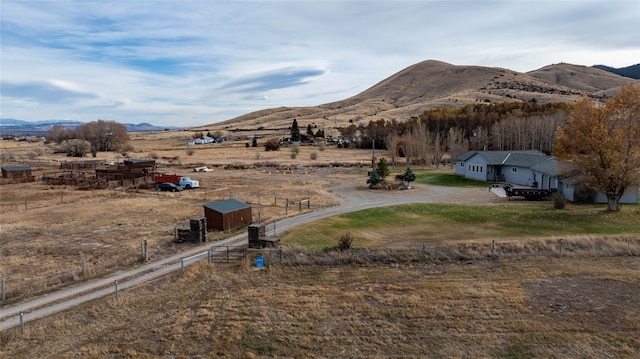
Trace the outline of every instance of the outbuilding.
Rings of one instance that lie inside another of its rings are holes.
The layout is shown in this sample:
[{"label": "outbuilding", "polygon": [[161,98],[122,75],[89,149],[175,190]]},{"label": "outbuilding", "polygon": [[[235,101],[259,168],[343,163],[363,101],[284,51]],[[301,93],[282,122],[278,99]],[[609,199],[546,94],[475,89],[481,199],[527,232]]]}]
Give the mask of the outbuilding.
[{"label": "outbuilding", "polygon": [[208,230],[215,230],[224,231],[231,230],[248,225],[252,222],[252,210],[250,205],[236,199],[231,198],[226,200],[207,203],[203,205]]},{"label": "outbuilding", "polygon": [[2,173],[2,177],[7,178],[23,178],[32,176],[32,169],[28,166],[7,166],[1,168]]}]

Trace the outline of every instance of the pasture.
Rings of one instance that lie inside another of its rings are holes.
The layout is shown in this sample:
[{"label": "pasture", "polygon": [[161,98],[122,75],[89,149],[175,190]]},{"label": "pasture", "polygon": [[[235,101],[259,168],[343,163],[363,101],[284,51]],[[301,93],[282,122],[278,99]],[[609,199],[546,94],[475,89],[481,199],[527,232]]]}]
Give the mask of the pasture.
[{"label": "pasture", "polygon": [[[28,323],[25,334],[0,328],[0,357],[129,357],[133,358],[276,357],[350,357],[355,358],[410,357],[633,357],[640,349],[640,304],[637,299],[640,285],[640,208],[626,205],[620,213],[606,213],[604,206],[569,206],[564,210],[555,210],[550,202],[533,203],[495,199],[486,204],[415,204],[358,211],[314,222],[281,234],[284,244],[283,259],[258,272],[250,269],[251,262],[193,265],[183,274],[174,274],[123,292],[119,300],[104,298],[80,305],[76,309]],[[285,211],[284,200],[310,198],[312,211],[342,203],[345,189],[368,194],[365,182],[372,151],[302,146],[294,159],[289,148],[268,152],[241,142],[206,145],[187,151],[188,133],[171,131],[148,135],[133,135],[131,153],[98,153],[98,158],[109,162],[126,158],[156,158],[160,171],[190,175],[201,181],[202,188],[178,193],[159,193],[147,188],[114,188],[96,190],[31,183],[0,186],[0,276],[7,280],[9,304],[139,264],[140,241],[148,240],[152,260],[185,250],[189,245],[172,243],[174,226],[202,213],[202,203],[233,197],[251,204],[264,222],[299,215],[299,211]],[[37,174],[55,171],[59,162],[71,159],[50,152],[45,145],[0,141],[3,154],[10,151],[16,163],[33,163]],[[449,167],[438,170],[415,168],[418,186],[457,185]],[[354,248],[343,252],[330,250],[346,231],[354,235]],[[234,233],[213,232],[208,234],[210,242]],[[208,166],[212,172],[192,172],[197,166]],[[565,239],[564,253],[558,253],[558,239]],[[81,259],[87,264],[86,279],[80,272]],[[392,173],[402,173],[405,167],[399,165]]]}]

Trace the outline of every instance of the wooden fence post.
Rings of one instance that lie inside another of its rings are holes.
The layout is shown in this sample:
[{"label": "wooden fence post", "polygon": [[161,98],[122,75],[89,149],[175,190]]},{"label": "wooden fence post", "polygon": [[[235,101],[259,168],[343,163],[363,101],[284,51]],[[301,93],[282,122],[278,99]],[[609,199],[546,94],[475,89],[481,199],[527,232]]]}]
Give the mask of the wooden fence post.
[{"label": "wooden fence post", "polygon": [[562,257],[563,243],[563,239],[560,239],[559,242],[559,256]]},{"label": "wooden fence post", "polygon": [[4,302],[5,302],[6,298],[5,289],[5,279],[3,278],[0,279],[1,289],[1,301]]},{"label": "wooden fence post", "polygon": [[23,335],[24,333],[24,312],[22,311],[21,310],[19,314],[20,326],[20,334]]},{"label": "wooden fence post", "polygon": [[114,281],[115,291],[115,296],[117,302],[119,299],[118,285],[118,281],[116,280]]}]

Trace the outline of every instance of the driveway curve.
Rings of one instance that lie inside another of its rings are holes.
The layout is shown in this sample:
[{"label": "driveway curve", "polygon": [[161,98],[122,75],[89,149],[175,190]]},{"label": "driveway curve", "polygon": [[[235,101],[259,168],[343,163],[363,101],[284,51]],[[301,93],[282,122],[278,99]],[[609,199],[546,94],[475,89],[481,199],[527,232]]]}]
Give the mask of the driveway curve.
[{"label": "driveway curve", "polygon": [[[182,270],[185,266],[206,258],[213,243],[208,243],[172,256],[157,260],[130,270],[116,272],[106,277],[74,285],[40,297],[5,307],[0,310],[0,331],[19,326],[22,317],[23,323],[66,310],[91,300],[111,295],[115,296],[116,291],[133,287],[158,278],[172,272]],[[286,218],[276,222],[276,227],[280,232],[321,219],[364,209],[412,203],[449,203],[472,204],[505,202],[484,188],[458,188],[435,186],[417,185],[411,190],[400,191],[370,190],[362,186],[362,181],[346,181],[332,181],[334,185],[332,191],[341,203],[338,205]],[[215,247],[241,244],[246,241],[247,235],[243,233],[215,242]]]}]

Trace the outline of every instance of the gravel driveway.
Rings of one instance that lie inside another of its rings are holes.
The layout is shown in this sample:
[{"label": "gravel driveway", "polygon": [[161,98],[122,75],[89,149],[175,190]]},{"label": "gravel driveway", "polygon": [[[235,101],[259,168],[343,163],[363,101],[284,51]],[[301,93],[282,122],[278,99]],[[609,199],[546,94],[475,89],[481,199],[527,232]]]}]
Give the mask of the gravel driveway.
[{"label": "gravel driveway", "polygon": [[[115,273],[107,277],[72,286],[39,298],[4,307],[0,313],[0,331],[18,326],[20,322],[20,313],[23,312],[23,322],[41,318],[73,307],[94,299],[110,295],[115,295],[116,281],[118,290],[126,289],[163,276],[173,271],[181,270],[184,266],[206,258],[207,252],[211,247],[209,243],[169,257],[129,270]],[[457,203],[462,204],[505,203],[506,199],[497,197],[486,188],[456,188],[436,186],[416,185],[410,190],[368,190],[361,179],[333,180],[332,194],[337,197],[341,204],[291,217],[278,221],[276,225],[280,232],[324,218],[364,209],[410,203]],[[216,246],[239,244],[246,241],[247,235],[243,233],[217,242]]]}]

